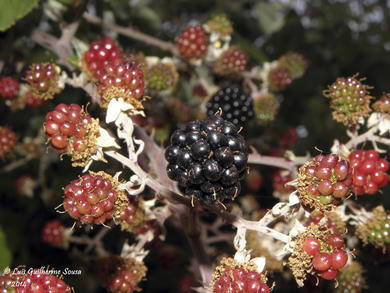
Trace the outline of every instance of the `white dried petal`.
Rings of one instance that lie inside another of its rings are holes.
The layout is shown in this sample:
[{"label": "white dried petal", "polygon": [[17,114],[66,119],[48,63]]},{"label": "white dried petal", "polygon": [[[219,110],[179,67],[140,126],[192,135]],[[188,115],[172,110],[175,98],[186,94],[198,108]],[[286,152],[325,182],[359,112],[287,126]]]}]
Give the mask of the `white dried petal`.
[{"label": "white dried petal", "polygon": [[255,257],[257,258],[253,258],[251,261],[255,263],[257,267],[256,271],[261,274],[264,270],[266,263],[266,258],[264,257]]},{"label": "white dried petal", "polygon": [[291,193],[289,197],[289,201],[288,205],[291,206],[292,206],[296,205],[300,203],[300,201],[297,195],[297,191],[295,191]]},{"label": "white dried petal", "polygon": [[378,124],[381,120],[381,118],[382,114],[377,112],[373,112],[370,116],[367,121],[367,127],[370,128]]},{"label": "white dried petal", "polygon": [[119,149],[120,147],[116,142],[114,137],[110,135],[108,131],[105,129],[100,127],[99,130],[100,134],[98,138],[97,139],[97,146],[102,147],[112,147],[117,148]]}]

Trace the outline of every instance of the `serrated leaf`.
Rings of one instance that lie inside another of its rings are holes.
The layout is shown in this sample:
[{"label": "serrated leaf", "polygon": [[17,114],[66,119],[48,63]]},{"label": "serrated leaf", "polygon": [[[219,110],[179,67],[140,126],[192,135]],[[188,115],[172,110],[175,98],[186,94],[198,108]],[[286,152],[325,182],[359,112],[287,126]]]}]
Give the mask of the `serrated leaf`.
[{"label": "serrated leaf", "polygon": [[6,236],[2,228],[0,226],[0,268],[1,270],[5,268],[11,264],[11,253],[7,245],[6,238]]},{"label": "serrated leaf", "polygon": [[283,26],[284,22],[284,17],[280,16],[282,5],[276,2],[261,2],[257,4],[257,9],[259,17],[258,20],[261,27],[265,34],[269,35],[279,30]]},{"label": "serrated leaf", "polygon": [[17,20],[23,17],[31,11],[36,3],[38,3],[38,0],[2,0],[0,3],[0,31],[4,31],[11,27]]}]

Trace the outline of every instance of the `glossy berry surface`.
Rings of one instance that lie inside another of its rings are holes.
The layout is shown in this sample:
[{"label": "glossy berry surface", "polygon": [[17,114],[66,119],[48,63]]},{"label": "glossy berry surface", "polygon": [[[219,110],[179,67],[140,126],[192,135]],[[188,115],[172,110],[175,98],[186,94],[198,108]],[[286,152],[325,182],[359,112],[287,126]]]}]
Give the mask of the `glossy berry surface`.
[{"label": "glossy berry surface", "polygon": [[317,200],[324,205],[337,203],[339,200],[347,196],[351,191],[351,186],[353,175],[352,170],[348,161],[340,158],[334,154],[325,155],[321,154],[316,156],[313,160],[301,167],[300,172],[304,174],[299,177],[304,176],[305,180],[301,185],[300,192],[306,196],[307,195]]},{"label": "glossy berry surface", "polygon": [[230,200],[237,196],[240,190],[240,181],[245,175],[247,171],[246,167],[247,165],[248,152],[245,140],[241,135],[237,133],[237,127],[232,123],[223,119],[219,116],[215,115],[206,120],[189,122],[180,129],[175,131],[171,137],[171,145],[165,150],[165,157],[168,162],[167,170],[167,174],[170,179],[178,182],[180,190],[186,195],[192,198],[204,200],[209,203],[213,203],[217,201],[222,202]]},{"label": "glossy berry surface", "polygon": [[0,126],[0,158],[4,158],[15,146],[16,142],[16,136],[14,132],[9,129],[5,127]]},{"label": "glossy berry surface", "polygon": [[221,275],[218,280],[214,283],[213,293],[223,293],[227,292],[246,293],[265,293],[269,292],[269,288],[266,283],[262,282],[261,277],[257,272],[251,271],[247,271],[242,268],[237,268],[233,269],[227,268]]},{"label": "glossy berry surface", "polygon": [[89,50],[84,53],[84,59],[87,65],[88,69],[96,79],[98,76],[103,67],[112,61],[121,57],[121,48],[117,47],[113,39],[105,37],[101,40],[97,40],[91,43]]},{"label": "glossy berry surface", "polygon": [[315,238],[306,238],[303,244],[303,249],[307,254],[315,256],[313,255],[315,255],[319,252],[321,248],[321,244],[319,240]]},{"label": "glossy berry surface", "polygon": [[47,221],[42,230],[42,240],[45,242],[54,246],[61,246],[64,240],[63,235],[64,226],[62,224],[59,220],[54,220],[50,221]]},{"label": "glossy berry surface", "polygon": [[86,146],[84,141],[86,132],[87,125],[91,122],[91,118],[88,114],[84,113],[79,105],[75,104],[66,105],[64,104],[58,104],[54,111],[50,112],[46,115],[45,128],[45,132],[49,139],[54,150],[60,153],[66,152],[70,143],[73,143],[73,148],[77,151],[81,151],[85,150]]},{"label": "glossy berry surface", "polygon": [[61,279],[51,274],[47,274],[42,270],[37,269],[28,274],[27,273],[21,281],[27,286],[22,286],[17,288],[16,293],[36,293],[38,292],[63,293],[71,292],[71,288]]},{"label": "glossy berry surface", "polygon": [[30,85],[32,87],[38,91],[39,92],[44,92],[48,90],[49,88],[53,86],[53,82],[58,75],[54,64],[49,63],[47,64],[36,64],[32,65],[30,69],[27,73],[26,76],[26,80]]},{"label": "glossy berry surface", "polygon": [[235,47],[232,47],[227,50],[221,54],[221,56],[217,59],[215,67],[217,72],[221,74],[228,74],[232,73],[241,72],[245,70],[247,65],[248,57],[244,52]]},{"label": "glossy berry surface", "polygon": [[19,91],[19,82],[11,77],[7,76],[3,76],[1,77],[0,78],[0,95],[1,97],[9,99],[14,98],[18,95]]},{"label": "glossy berry surface", "polygon": [[223,119],[227,120],[237,125],[242,125],[246,124],[249,120],[253,118],[254,114],[253,103],[252,98],[244,91],[238,87],[224,87],[217,92],[208,102],[206,106],[208,116],[213,116],[221,107],[222,111],[222,115]]},{"label": "glossy berry surface", "polygon": [[316,270],[320,271],[324,271],[328,270],[331,266],[331,255],[327,253],[323,252],[316,254],[313,259],[313,266]]},{"label": "glossy berry surface", "polygon": [[375,194],[380,187],[384,187],[388,183],[389,179],[387,172],[389,168],[388,160],[380,158],[379,154],[374,150],[356,150],[350,153],[349,158],[353,170],[352,185],[352,189],[355,193],[359,195],[364,193],[371,194]]},{"label": "glossy berry surface", "polygon": [[202,57],[206,52],[208,44],[208,38],[201,26],[190,26],[183,30],[181,34],[177,40],[177,44],[181,55],[186,58],[193,58],[198,59]]},{"label": "glossy berry surface", "polygon": [[122,58],[118,58],[109,62],[96,72],[96,76],[99,82],[98,89],[101,92],[111,87],[119,87],[121,91],[125,94],[137,99],[141,98],[143,94],[144,90],[144,76],[143,72],[135,62]]},{"label": "glossy berry surface", "polygon": [[112,218],[114,211],[114,204],[117,197],[117,192],[113,189],[111,181],[99,175],[85,175],[73,181],[65,187],[64,192],[65,195],[64,200],[64,207],[71,217],[84,223],[89,223],[102,224],[107,220]]}]

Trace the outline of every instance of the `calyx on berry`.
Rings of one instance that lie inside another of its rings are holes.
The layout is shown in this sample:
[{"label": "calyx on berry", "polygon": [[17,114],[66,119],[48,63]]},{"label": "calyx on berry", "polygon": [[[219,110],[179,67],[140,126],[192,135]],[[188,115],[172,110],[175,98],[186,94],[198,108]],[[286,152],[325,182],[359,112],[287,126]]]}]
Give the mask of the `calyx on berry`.
[{"label": "calyx on berry", "polygon": [[101,95],[100,106],[105,109],[107,108],[110,101],[114,98],[122,98],[127,103],[132,105],[136,109],[143,109],[142,102],[147,98],[143,96],[144,92],[144,74],[138,63],[133,56],[118,58],[108,62],[96,74],[98,82],[97,83],[98,90]]},{"label": "calyx on berry", "polygon": [[139,262],[132,258],[123,258],[119,256],[115,255],[111,255],[106,257],[99,259],[96,265],[98,276],[103,286],[109,289],[113,293],[131,293],[135,291],[139,291],[140,289],[138,286],[139,282],[146,276],[147,268],[143,263]]},{"label": "calyx on berry", "polygon": [[254,262],[242,263],[238,263],[232,258],[225,257],[220,261],[220,265],[215,268],[213,275],[213,279],[210,286],[214,293],[236,292],[251,293],[267,293],[271,290],[266,283],[267,281],[266,273],[259,273],[257,270],[257,266]]},{"label": "calyx on berry", "polygon": [[56,152],[68,154],[72,159],[72,166],[85,166],[90,161],[91,157],[97,153],[98,148],[97,143],[97,139],[100,135],[99,126],[99,120],[93,118],[82,109],[79,105],[75,104],[66,105],[64,104],[58,104],[55,109],[46,115],[45,124],[44,126],[48,141]]},{"label": "calyx on berry", "polygon": [[328,280],[334,279],[338,275],[338,270],[345,266],[349,257],[345,250],[343,238],[338,234],[333,233],[327,226],[313,224],[307,227],[306,231],[299,234],[293,239],[294,243],[294,250],[288,260],[288,264],[299,286],[303,286],[308,274],[316,275]]}]

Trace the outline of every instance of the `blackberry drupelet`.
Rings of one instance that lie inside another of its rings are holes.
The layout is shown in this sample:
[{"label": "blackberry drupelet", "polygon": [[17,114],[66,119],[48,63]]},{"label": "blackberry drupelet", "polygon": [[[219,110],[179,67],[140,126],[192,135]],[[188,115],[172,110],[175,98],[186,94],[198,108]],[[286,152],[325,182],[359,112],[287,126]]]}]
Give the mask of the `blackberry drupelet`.
[{"label": "blackberry drupelet", "polygon": [[209,101],[206,106],[208,116],[212,116],[220,107],[222,110],[222,117],[227,120],[237,125],[244,125],[248,121],[254,116],[253,101],[251,97],[242,89],[238,87],[224,87],[217,92]]},{"label": "blackberry drupelet", "polygon": [[165,150],[165,157],[168,162],[167,171],[168,177],[173,180],[178,182],[179,188],[186,196],[203,201],[209,204],[217,202],[225,202],[234,199],[240,191],[241,186],[239,181],[243,179],[247,170],[248,149],[244,138],[239,134],[236,126],[232,123],[223,119],[219,114],[209,116],[208,120],[188,122],[183,128],[175,131],[171,137],[171,145]]}]

